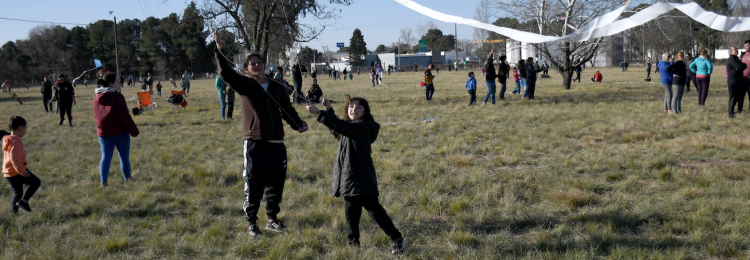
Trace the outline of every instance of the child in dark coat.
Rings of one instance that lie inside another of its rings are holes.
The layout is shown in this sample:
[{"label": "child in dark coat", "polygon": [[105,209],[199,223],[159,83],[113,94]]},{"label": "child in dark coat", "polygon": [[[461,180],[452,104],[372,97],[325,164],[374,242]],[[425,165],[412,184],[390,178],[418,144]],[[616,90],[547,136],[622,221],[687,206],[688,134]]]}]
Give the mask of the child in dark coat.
[{"label": "child in dark coat", "polygon": [[363,207],[375,221],[392,240],[391,252],[395,254],[403,252],[404,246],[404,239],[378,200],[378,194],[377,179],[371,155],[371,145],[376,139],[379,131],[380,125],[374,121],[367,101],[361,97],[349,98],[345,105],[346,112],[342,119],[337,119],[328,99],[323,98],[322,105],[327,109],[323,112],[313,105],[308,104],[307,109],[311,114],[317,115],[317,121],[326,126],[339,141],[337,157],[334,164],[331,195],[335,197],[343,197],[345,202],[345,212],[348,242],[350,246],[359,246],[359,222]]}]

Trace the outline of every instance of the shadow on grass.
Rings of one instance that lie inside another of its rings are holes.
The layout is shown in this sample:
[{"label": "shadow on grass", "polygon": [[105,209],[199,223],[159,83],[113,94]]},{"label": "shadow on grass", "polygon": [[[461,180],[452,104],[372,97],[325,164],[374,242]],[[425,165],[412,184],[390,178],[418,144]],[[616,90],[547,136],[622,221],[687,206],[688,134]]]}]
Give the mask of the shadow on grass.
[{"label": "shadow on grass", "polygon": [[[531,214],[494,221],[470,224],[463,230],[479,236],[484,236],[503,233],[510,233],[513,239],[499,244],[502,250],[520,257],[536,251],[561,253],[571,251],[576,251],[594,249],[600,254],[607,255],[614,249],[618,247],[658,249],[696,248],[701,245],[690,242],[683,238],[669,235],[659,236],[643,235],[642,231],[649,225],[660,225],[668,219],[659,213],[645,217],[626,211],[617,210],[608,212],[582,213],[568,217],[544,216]],[[455,227],[441,222],[426,222],[416,226],[414,230],[431,230],[437,233],[451,233]],[[479,248],[483,246],[479,243],[474,243],[472,247]],[[591,223],[599,225],[591,227]]]}]

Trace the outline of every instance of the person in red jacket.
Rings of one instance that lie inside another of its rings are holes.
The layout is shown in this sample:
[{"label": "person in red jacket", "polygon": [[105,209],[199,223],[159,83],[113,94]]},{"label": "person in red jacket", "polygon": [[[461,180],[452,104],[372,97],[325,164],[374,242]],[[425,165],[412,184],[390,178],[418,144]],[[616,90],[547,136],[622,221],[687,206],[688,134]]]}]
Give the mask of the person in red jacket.
[{"label": "person in red jacket", "polygon": [[98,86],[95,91],[96,95],[93,101],[93,110],[97,128],[102,155],[99,167],[100,173],[101,186],[105,188],[108,184],[108,175],[114,149],[117,148],[121,169],[126,182],[132,179],[129,157],[130,147],[130,136],[135,137],[139,135],[139,130],[131,117],[124,96],[119,91],[121,88],[121,82],[117,81],[116,73],[110,72],[97,81]]},{"label": "person in red jacket", "polygon": [[601,82],[602,80],[602,74],[597,70],[593,78],[591,78],[592,82]]}]

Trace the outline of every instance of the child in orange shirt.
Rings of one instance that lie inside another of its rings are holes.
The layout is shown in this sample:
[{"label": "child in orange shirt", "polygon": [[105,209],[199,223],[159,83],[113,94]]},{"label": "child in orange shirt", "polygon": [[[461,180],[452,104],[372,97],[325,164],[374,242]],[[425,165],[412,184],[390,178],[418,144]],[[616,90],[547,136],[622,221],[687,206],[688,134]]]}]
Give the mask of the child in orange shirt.
[{"label": "child in orange shirt", "polygon": [[[34,174],[27,169],[27,163],[26,159],[27,153],[21,138],[24,137],[27,131],[27,123],[25,119],[19,116],[15,116],[10,119],[8,125],[11,131],[10,135],[2,137],[3,161],[2,171],[6,180],[10,183],[13,193],[12,203],[11,208],[13,213],[17,213],[19,207],[29,212],[32,211],[29,205],[28,201],[34,194],[39,187],[41,182]],[[24,183],[29,186],[24,195],[23,187]]]}]

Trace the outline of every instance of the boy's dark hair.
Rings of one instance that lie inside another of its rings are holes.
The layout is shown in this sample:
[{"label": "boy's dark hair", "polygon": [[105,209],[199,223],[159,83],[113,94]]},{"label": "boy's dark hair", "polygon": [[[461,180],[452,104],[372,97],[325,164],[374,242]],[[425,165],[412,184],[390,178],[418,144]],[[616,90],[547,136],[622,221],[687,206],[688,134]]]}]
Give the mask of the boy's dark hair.
[{"label": "boy's dark hair", "polygon": [[474,76],[474,72],[469,72],[468,75],[470,78],[473,74]]},{"label": "boy's dark hair", "polygon": [[117,77],[116,73],[114,72],[106,72],[108,73],[104,74],[102,78],[97,80],[97,85],[103,86],[104,87],[108,87],[110,84],[115,82]]},{"label": "boy's dark hair", "polygon": [[260,54],[256,53],[251,53],[253,54],[248,55],[243,65],[243,69],[247,69],[247,67],[252,57],[256,57],[261,60],[261,62],[265,64],[265,60],[264,62]]},{"label": "boy's dark hair", "polygon": [[750,44],[750,39],[748,40],[746,40],[743,45],[746,44]]},{"label": "boy's dark hair", "polygon": [[506,55],[502,55],[498,58],[502,61],[505,61],[507,57]]},{"label": "boy's dark hair", "polygon": [[8,123],[8,126],[11,131],[16,130],[20,127],[25,127],[27,126],[27,122],[26,121],[23,117],[19,116],[14,116],[12,117],[11,117]]}]

